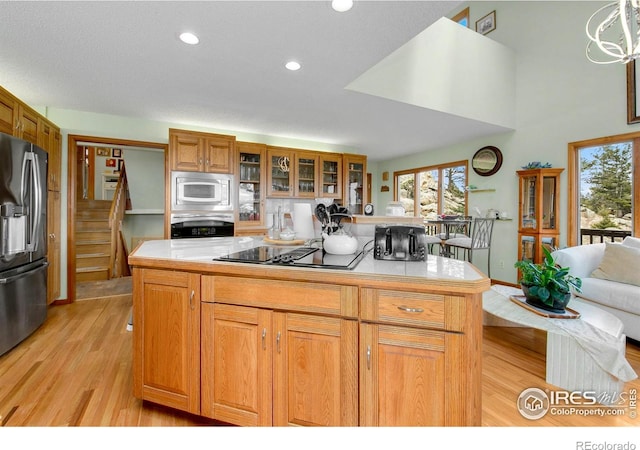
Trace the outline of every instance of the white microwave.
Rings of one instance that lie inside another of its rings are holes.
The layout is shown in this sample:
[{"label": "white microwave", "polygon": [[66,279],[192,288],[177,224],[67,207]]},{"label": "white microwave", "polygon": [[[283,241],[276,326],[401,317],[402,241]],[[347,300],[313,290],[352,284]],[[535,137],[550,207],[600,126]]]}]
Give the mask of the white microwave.
[{"label": "white microwave", "polygon": [[173,171],[171,174],[171,189],[172,211],[234,211],[233,190],[233,176],[225,174],[204,173],[198,172],[187,172]]}]

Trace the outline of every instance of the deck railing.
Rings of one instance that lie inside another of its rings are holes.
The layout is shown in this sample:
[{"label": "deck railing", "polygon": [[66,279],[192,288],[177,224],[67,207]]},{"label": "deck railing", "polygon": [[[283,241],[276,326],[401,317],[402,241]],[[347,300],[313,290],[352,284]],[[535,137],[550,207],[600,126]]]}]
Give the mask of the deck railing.
[{"label": "deck railing", "polygon": [[621,242],[625,237],[633,235],[630,230],[621,230],[599,229],[581,229],[580,231],[581,245],[588,244],[600,243],[608,241],[611,242]]}]

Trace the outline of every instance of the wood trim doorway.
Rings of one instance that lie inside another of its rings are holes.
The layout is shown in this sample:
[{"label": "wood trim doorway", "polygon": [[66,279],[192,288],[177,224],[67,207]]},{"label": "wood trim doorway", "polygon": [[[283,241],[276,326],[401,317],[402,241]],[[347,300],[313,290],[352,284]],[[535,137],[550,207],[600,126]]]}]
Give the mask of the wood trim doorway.
[{"label": "wood trim doorway", "polygon": [[67,296],[66,300],[57,300],[55,304],[71,303],[75,301],[76,293],[76,261],[75,238],[75,222],[77,178],[76,152],[78,144],[82,142],[107,145],[117,147],[121,146],[126,147],[140,147],[160,149],[164,150],[165,160],[165,168],[167,164],[167,156],[168,144],[124,139],[68,134],[68,162],[67,197]]}]

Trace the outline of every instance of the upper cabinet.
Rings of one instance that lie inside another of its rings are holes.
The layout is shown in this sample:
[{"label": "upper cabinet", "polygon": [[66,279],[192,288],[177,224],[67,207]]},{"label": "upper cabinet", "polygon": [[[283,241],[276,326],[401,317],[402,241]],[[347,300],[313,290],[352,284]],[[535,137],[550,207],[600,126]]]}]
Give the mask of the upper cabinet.
[{"label": "upper cabinet", "polygon": [[343,194],[342,183],[342,162],[343,158],[342,154],[335,154],[331,153],[325,154],[320,154],[319,166],[320,170],[319,178],[320,182],[319,197],[341,199]]},{"label": "upper cabinet", "polygon": [[344,178],[344,205],[347,206],[351,214],[363,214],[363,207],[366,196],[366,156],[359,155],[343,154]]},{"label": "upper cabinet", "polygon": [[268,178],[268,182],[267,197],[283,197],[312,198],[317,197],[317,172],[319,157],[319,152],[292,149],[288,148],[270,146],[267,148]]},{"label": "upper cabinet", "polygon": [[171,170],[219,173],[234,173],[235,136],[231,136],[172,129],[169,129],[169,150],[171,165]]},{"label": "upper cabinet", "polygon": [[265,155],[266,157],[266,145],[262,144],[243,142],[236,142],[236,146],[238,154],[239,168],[238,221],[237,225],[242,226],[260,226],[264,225],[264,203],[266,172]]}]

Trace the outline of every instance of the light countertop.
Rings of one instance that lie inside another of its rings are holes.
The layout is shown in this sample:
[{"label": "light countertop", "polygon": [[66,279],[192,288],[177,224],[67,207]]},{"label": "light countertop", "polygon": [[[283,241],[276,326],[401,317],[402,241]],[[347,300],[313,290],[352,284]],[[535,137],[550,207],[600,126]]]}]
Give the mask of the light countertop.
[{"label": "light countertop", "polygon": [[[283,268],[278,266],[236,263],[220,261],[214,261],[214,259],[234,252],[267,244],[263,240],[263,236],[257,237],[227,237],[144,241],[130,255],[130,265],[145,266],[147,261],[160,260],[166,261],[169,265],[174,261],[178,267],[186,263],[195,263],[213,267],[221,265],[238,265],[272,269]],[[476,282],[487,280],[485,275],[468,262],[428,254],[426,261],[386,261],[374,259],[373,252],[369,252],[353,270],[342,270],[285,266],[288,271],[310,271],[343,276],[366,276],[377,275],[387,277],[427,278],[426,279]],[[359,238],[362,246],[372,238]],[[370,249],[373,245],[372,241],[365,248]]]}]

